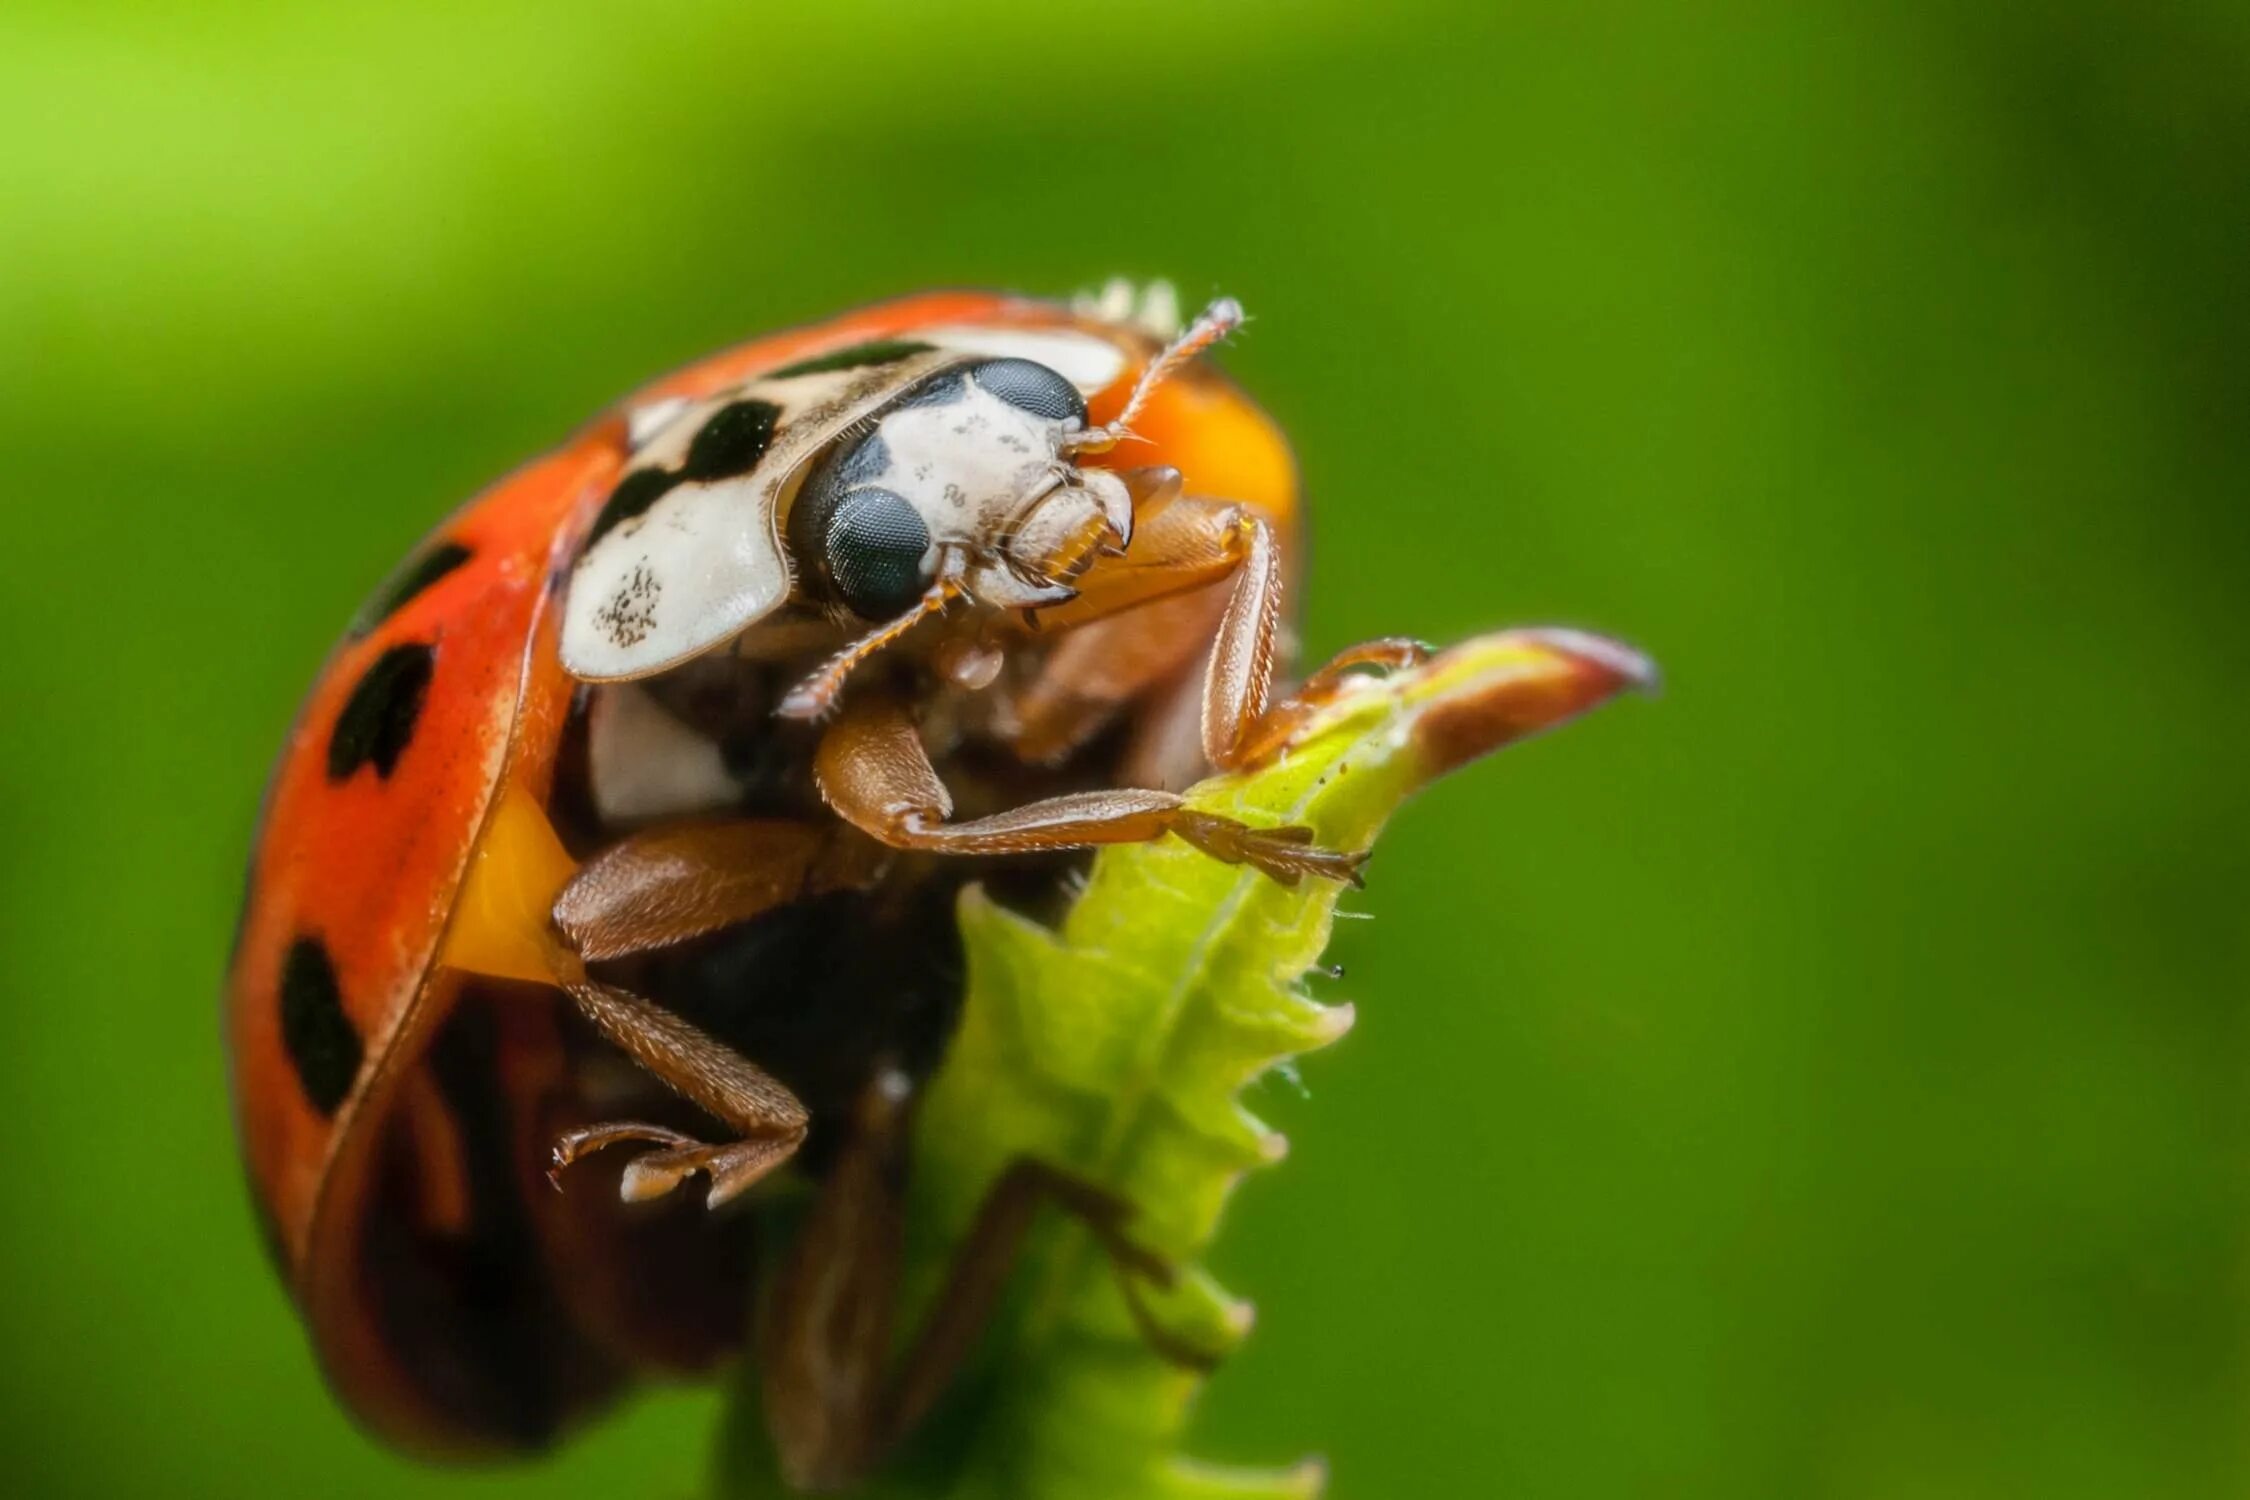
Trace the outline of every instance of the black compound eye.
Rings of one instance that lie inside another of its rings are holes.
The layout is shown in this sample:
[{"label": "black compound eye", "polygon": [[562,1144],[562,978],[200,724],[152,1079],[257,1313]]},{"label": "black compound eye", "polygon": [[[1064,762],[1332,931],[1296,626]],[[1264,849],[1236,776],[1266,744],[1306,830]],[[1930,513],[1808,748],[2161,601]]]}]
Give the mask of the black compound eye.
[{"label": "black compound eye", "polygon": [[995,398],[1041,417],[1060,422],[1074,419],[1083,425],[1087,414],[1085,403],[1077,388],[1057,372],[1032,360],[1017,358],[997,358],[978,363],[971,372],[977,385]]},{"label": "black compound eye", "polygon": [[890,490],[869,486],[848,491],[839,501],[829,519],[822,542],[829,572],[842,601],[861,617],[878,621],[904,613],[924,592],[930,581],[923,564],[931,539],[922,517],[906,499]]}]

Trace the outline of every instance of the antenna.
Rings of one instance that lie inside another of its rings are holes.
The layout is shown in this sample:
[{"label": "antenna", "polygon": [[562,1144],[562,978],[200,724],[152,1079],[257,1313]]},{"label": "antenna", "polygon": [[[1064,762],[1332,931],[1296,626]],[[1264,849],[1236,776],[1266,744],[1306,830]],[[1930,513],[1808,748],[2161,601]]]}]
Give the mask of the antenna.
[{"label": "antenna", "polygon": [[1066,438],[1064,446],[1071,451],[1103,451],[1132,436],[1131,424],[1155,389],[1186,363],[1235,332],[1246,319],[1239,301],[1224,296],[1214,301],[1145,367],[1118,416],[1109,423]]},{"label": "antenna", "polygon": [[900,638],[923,619],[942,612],[966,591],[957,570],[942,574],[909,611],[850,643],[784,696],[776,711],[780,717],[815,721],[830,712],[849,674],[863,662]]}]

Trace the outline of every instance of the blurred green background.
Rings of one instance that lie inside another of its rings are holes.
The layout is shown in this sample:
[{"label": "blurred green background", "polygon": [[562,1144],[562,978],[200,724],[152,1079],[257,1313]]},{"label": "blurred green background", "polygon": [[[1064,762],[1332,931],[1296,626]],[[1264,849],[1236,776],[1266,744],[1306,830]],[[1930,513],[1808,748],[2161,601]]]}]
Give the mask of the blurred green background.
[{"label": "blurred green background", "polygon": [[2250,1492],[2250,1079],[2245,1042],[2245,561],[2250,558],[2250,17],[2240,5],[1730,3],[1696,6],[644,4],[94,5],[13,0],[0,26],[0,445],[7,507],[0,752],[0,1084],[14,1145],[0,1232],[0,1444],[11,1494],[687,1495],[715,1407],[702,1393],[652,1394],[539,1469],[441,1475],[374,1450],[328,1404],[250,1229],[226,1111],[214,996],[256,795],[298,694],[359,597],[450,506],[642,378],[737,337],[933,283],[1065,291],[1122,271],[1240,295],[1258,320],[1226,358],[1295,433],[1317,519],[1309,644],[1555,619],[1616,630],[1660,656],[1671,687],[1487,765],[1425,798],[1393,831],[1339,946],[1359,1031],[1260,1100],[1298,1149],[1242,1194],[1217,1269],[1262,1306],[1260,1331],[1202,1406],[1200,1451],[1245,1460],[1328,1453],[1338,1496],[2224,1496]]}]

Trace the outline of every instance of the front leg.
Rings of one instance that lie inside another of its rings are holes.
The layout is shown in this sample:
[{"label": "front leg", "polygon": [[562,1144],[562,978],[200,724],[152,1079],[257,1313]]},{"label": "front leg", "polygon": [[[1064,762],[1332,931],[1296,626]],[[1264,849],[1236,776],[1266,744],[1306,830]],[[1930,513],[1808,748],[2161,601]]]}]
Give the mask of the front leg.
[{"label": "front leg", "polygon": [[1273,679],[1282,594],[1280,551],[1270,525],[1245,509],[1230,519],[1239,554],[1234,584],[1206,669],[1201,727],[1205,755],[1214,768],[1224,770],[1245,763],[1244,747],[1266,713]]},{"label": "front leg", "polygon": [[1231,582],[1210,643],[1202,695],[1200,733],[1205,759],[1213,769],[1230,770],[1257,763],[1279,749],[1312,712],[1333,698],[1355,668],[1405,668],[1426,659],[1429,650],[1415,642],[1389,637],[1347,648],[1282,703],[1272,703],[1283,592],[1282,549],[1269,523],[1246,505],[1204,498],[1172,498],[1169,485],[1123,557],[1101,561],[1078,581],[1078,598],[1039,613],[1041,627],[1069,631],[1018,704],[1021,746],[1035,758],[1060,754],[1094,732],[1114,706],[1158,683],[1193,656],[1203,640],[1187,626],[1204,618],[1196,591]]},{"label": "front leg", "polygon": [[1282,591],[1279,550],[1269,525],[1245,511],[1234,519],[1241,561],[1211,655],[1204,686],[1201,728],[1205,755],[1215,769],[1228,770],[1255,764],[1280,749],[1314,711],[1336,698],[1359,668],[1398,670],[1421,664],[1431,653],[1426,645],[1404,638],[1382,638],[1346,648],[1314,674],[1293,696],[1279,704],[1270,704]]},{"label": "front leg", "polygon": [[[1221,724],[1234,726],[1229,766],[1256,765],[1282,748],[1318,711],[1342,696],[1359,675],[1370,668],[1392,673],[1421,665],[1434,653],[1428,645],[1405,637],[1384,637],[1346,647],[1284,699],[1249,718],[1238,717],[1225,705],[1218,711]],[[1207,686],[1205,715],[1206,747],[1213,714]]]},{"label": "front leg", "polygon": [[[1267,712],[1276,661],[1283,588],[1281,549],[1270,524],[1248,507],[1237,503],[1194,497],[1167,500],[1137,532],[1123,557],[1099,563],[1078,581],[1076,599],[1038,614],[1042,627],[1112,635],[1098,626],[1128,620],[1181,595],[1232,579],[1206,666],[1201,721],[1202,746],[1209,766],[1223,770],[1246,764],[1263,738],[1256,732]],[[1203,645],[1197,637],[1169,629],[1172,622],[1148,613],[1152,649],[1124,653],[1115,642],[1055,650],[1049,669],[1024,695],[1024,740],[1042,751],[1084,732],[1093,710],[1152,684]]]},{"label": "front leg", "polygon": [[967,855],[1011,854],[1151,841],[1171,832],[1221,861],[1250,865],[1288,886],[1309,873],[1356,883],[1364,856],[1314,848],[1309,828],[1261,829],[1187,806],[1177,794],[1152,790],[1124,789],[1057,796],[992,816],[954,823],[950,796],[936,774],[910,712],[894,698],[872,693],[849,706],[823,737],[815,756],[815,777],[823,796],[845,820],[890,847]]}]

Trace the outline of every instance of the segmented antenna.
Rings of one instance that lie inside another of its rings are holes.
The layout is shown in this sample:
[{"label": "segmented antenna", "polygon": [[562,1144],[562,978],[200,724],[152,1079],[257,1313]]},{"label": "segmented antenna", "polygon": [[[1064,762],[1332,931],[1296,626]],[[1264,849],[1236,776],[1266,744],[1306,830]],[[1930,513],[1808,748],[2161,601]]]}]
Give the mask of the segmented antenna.
[{"label": "segmented antenna", "polygon": [[847,645],[783,697],[776,711],[781,717],[816,721],[828,713],[840,693],[845,680],[857,666],[904,635],[924,618],[943,612],[953,600],[965,594],[965,587],[957,573],[941,576],[907,612]]},{"label": "segmented antenna", "polygon": [[1066,440],[1065,447],[1078,451],[1101,451],[1131,436],[1131,424],[1153,392],[1178,369],[1238,329],[1246,318],[1240,303],[1229,296],[1214,301],[1146,366],[1116,419]]}]

